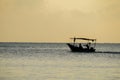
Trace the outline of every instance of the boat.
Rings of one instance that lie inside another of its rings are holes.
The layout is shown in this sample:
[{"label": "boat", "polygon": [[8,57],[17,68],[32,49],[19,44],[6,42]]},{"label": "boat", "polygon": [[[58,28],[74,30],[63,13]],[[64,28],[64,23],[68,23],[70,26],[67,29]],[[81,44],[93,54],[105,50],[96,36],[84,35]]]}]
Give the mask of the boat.
[{"label": "boat", "polygon": [[[72,52],[95,52],[96,48],[95,50],[96,44],[96,39],[83,38],[79,38],[73,37],[75,38],[69,38],[73,40],[73,43],[67,43],[68,46]],[[86,43],[79,43],[75,41],[77,40],[83,40],[88,42]]]}]

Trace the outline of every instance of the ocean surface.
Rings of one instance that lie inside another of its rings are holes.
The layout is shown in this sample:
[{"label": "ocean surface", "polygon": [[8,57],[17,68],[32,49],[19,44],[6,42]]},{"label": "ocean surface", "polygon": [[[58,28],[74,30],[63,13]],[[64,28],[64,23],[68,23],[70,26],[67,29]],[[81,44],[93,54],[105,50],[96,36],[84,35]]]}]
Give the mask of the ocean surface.
[{"label": "ocean surface", "polygon": [[120,80],[120,44],[110,44],[106,43],[102,44],[97,44],[96,48],[96,52],[90,53],[75,53],[71,52],[67,45],[64,43],[0,43],[0,80]]}]

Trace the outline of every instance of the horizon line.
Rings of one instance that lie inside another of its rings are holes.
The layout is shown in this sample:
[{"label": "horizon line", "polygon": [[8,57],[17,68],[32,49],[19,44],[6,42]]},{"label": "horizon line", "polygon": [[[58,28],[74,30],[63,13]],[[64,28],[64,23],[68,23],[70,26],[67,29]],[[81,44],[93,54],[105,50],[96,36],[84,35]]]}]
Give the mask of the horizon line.
[{"label": "horizon line", "polygon": [[[74,43],[72,42],[17,42],[19,41],[14,42],[8,41],[10,42],[6,41],[4,42],[0,42],[1,43]],[[103,43],[113,44],[111,43],[116,44],[120,44],[120,42],[96,42],[96,43],[100,44],[98,43],[102,43],[105,44]],[[79,43],[78,41],[77,43]],[[82,43],[83,43],[83,42],[82,41]]]}]

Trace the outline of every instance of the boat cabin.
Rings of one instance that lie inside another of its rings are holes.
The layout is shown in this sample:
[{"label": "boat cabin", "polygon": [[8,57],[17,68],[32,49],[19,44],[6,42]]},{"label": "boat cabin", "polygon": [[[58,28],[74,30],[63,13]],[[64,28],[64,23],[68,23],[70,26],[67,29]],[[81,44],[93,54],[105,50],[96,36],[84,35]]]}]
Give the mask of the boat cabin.
[{"label": "boat cabin", "polygon": [[[95,52],[96,40],[96,39],[82,38],[77,38],[73,37],[75,38],[69,38],[73,40],[73,43],[67,43],[67,44],[73,53],[74,52]],[[77,40],[83,40],[88,42],[86,43],[79,43],[75,41]]]}]

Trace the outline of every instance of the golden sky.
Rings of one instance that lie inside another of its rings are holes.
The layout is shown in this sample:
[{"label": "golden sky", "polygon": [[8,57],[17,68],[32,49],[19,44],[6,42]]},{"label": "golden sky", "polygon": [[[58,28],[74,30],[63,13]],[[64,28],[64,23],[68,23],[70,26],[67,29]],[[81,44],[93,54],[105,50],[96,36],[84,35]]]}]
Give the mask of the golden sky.
[{"label": "golden sky", "polygon": [[0,0],[0,42],[69,42],[69,38],[74,36],[78,37],[82,37],[97,38],[98,42],[103,42],[120,43],[120,0]]}]

